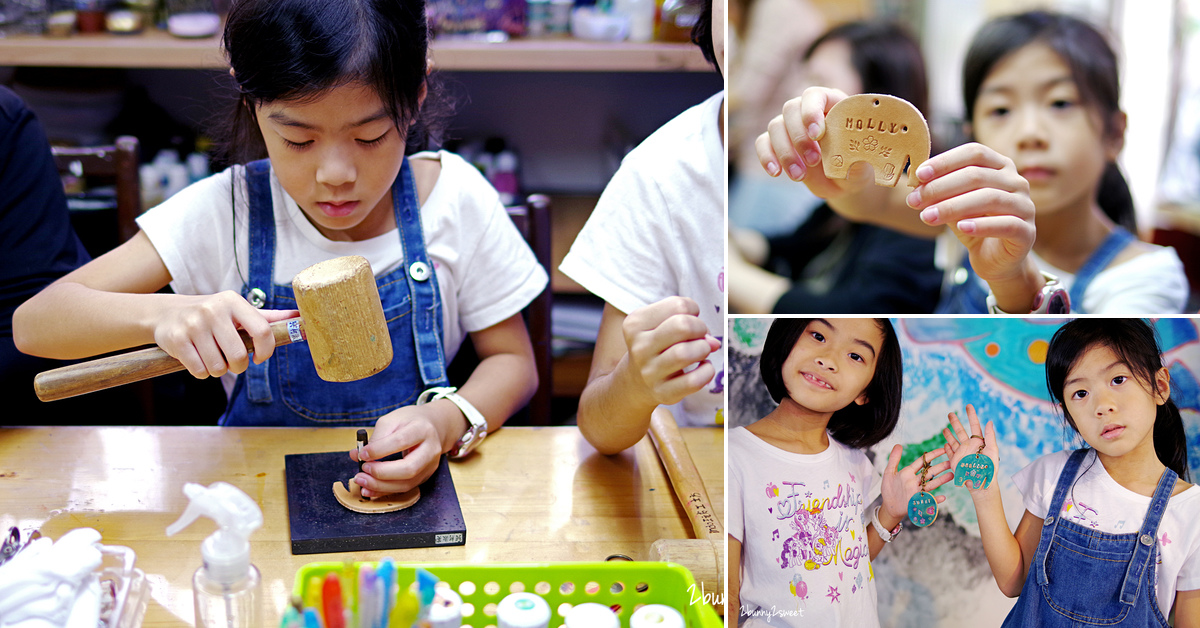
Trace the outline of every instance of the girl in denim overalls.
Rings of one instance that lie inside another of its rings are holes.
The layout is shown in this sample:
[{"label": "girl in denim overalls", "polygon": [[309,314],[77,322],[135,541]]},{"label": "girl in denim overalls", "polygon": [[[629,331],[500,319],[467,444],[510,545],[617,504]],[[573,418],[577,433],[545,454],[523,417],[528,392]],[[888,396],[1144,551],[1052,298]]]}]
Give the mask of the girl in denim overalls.
[{"label": "girl in denim overalls", "polygon": [[[405,450],[404,460],[369,462],[356,479],[367,495],[407,490],[432,474],[442,453],[459,451],[471,430],[466,410],[447,397],[416,405],[423,390],[446,387],[446,365],[469,332],[481,361],[457,394],[495,430],[530,398],[538,385],[531,346],[520,312],[545,287],[548,277],[506,215],[496,193],[477,170],[455,155],[441,151],[410,154],[427,143],[429,96],[426,6],[422,0],[387,2],[307,0],[241,0],[232,6],[223,37],[240,97],[230,128],[232,158],[267,157],[199,181],[138,219],[142,231],[124,245],[51,286],[34,305],[47,323],[35,325],[46,353],[76,358],[154,341],[199,377],[224,377],[231,397],[221,425],[290,426],[376,426],[366,457],[371,461]],[[317,377],[306,345],[273,346],[268,323],[297,315],[291,280],[297,272],[319,261],[349,254],[366,256],[375,274],[393,346],[394,359],[385,371],[354,383],[328,383]],[[255,340],[252,360],[236,335],[239,326]],[[66,332],[47,312],[84,323]],[[170,282],[175,295],[152,294]]]},{"label": "girl in denim overalls", "polygon": [[[1188,477],[1187,446],[1180,412],[1170,397],[1170,374],[1163,364],[1153,328],[1141,319],[1076,319],[1059,328],[1051,340],[1046,361],[1047,382],[1052,400],[1061,406],[1065,419],[1091,448],[1045,455],[1012,477],[1024,496],[1026,511],[1015,532],[1008,530],[997,482],[977,491],[968,484],[976,510],[983,546],[997,584],[1007,596],[1020,596],[1003,626],[1168,626],[1166,619],[1174,606],[1176,626],[1200,626],[1200,492],[1185,481]],[[945,447],[953,465],[979,448],[953,413]],[[999,460],[993,425],[983,433],[972,406],[966,410],[973,434],[985,436],[983,454]]]}]

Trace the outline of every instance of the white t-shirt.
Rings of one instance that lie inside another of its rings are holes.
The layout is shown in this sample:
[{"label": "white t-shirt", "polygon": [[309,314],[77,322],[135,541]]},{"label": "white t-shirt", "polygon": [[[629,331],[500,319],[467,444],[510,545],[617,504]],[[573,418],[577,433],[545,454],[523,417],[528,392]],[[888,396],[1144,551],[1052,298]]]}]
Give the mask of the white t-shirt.
[{"label": "white t-shirt", "polygon": [[[1082,311],[1093,314],[1130,315],[1172,314],[1182,312],[1189,296],[1190,287],[1181,261],[1173,247],[1161,247],[1156,250],[1138,255],[1117,265],[1107,268],[1096,274],[1083,295]],[[1074,274],[1055,268],[1030,251],[1030,257],[1041,270],[1057,276],[1066,290],[1070,291],[1075,278]],[[1080,310],[1079,304],[1072,304],[1072,310]]]},{"label": "white t-shirt", "polygon": [[[725,92],[720,92],[663,125],[626,156],[559,268],[562,272],[625,314],[672,296],[687,296],[699,303],[700,315],[711,335],[724,339],[724,235],[725,161],[718,120]],[[719,350],[708,357],[718,373],[709,385],[671,408],[680,425],[714,425],[723,422],[724,350]]]},{"label": "white t-shirt", "polygon": [[[1158,555],[1156,593],[1163,615],[1169,615],[1177,591],[1200,589],[1200,525],[1200,488],[1193,486],[1169,499],[1158,529]],[[1093,451],[1084,458],[1072,490],[1064,501],[1061,517],[1077,524],[1107,533],[1130,534],[1139,530],[1151,501],[1150,497],[1135,493],[1117,483],[1108,473]],[[1062,451],[1039,458],[1012,476],[1014,483],[1022,493],[1026,510],[1044,520],[1047,516],[1058,480],[1072,451]]]},{"label": "white t-shirt", "polygon": [[[1190,289],[1182,263],[1173,247],[1161,247],[1105,269],[1095,275],[1085,291],[1082,304],[1072,303],[1073,312],[1083,311],[1092,314],[1121,315],[1149,315],[1181,313],[1186,304]],[[965,249],[948,229],[940,235],[938,240],[939,256],[944,261],[947,257],[960,256],[965,260]],[[1030,250],[1029,256],[1039,269],[1058,277],[1063,288],[1069,291],[1073,287],[1075,275],[1051,265]],[[973,278],[985,292],[990,290],[988,283],[974,274]],[[962,266],[959,260],[953,268]]]},{"label": "white t-shirt", "polygon": [[[447,361],[455,355],[467,333],[485,329],[516,314],[536,297],[547,284],[548,276],[504,210],[497,193],[477,170],[452,152],[420,152],[408,158],[441,160],[441,173],[420,212],[426,248],[435,270],[443,306],[443,344]],[[248,276],[249,217],[244,172],[240,165],[194,183],[137,219],[172,276],[171,287],[177,294],[212,294],[226,290],[241,291]],[[323,237],[281,186],[273,168],[270,177],[276,228],[274,283],[289,286],[295,274],[314,263],[342,255],[361,255],[368,260],[377,278],[398,268],[405,258],[398,229],[364,241],[333,241]],[[236,208],[231,210],[231,185],[237,172]],[[225,382],[228,392],[234,379],[228,376]]]},{"label": "white t-shirt", "polygon": [[864,522],[867,495],[874,480],[873,467],[864,453],[829,438],[830,446],[820,454],[804,455],[784,451],[767,443],[742,426],[728,431],[728,474],[732,487],[728,499],[727,532],[742,543],[742,562],[740,570],[740,605],[746,628],[769,625],[774,626],[867,628],[879,625],[877,599]]}]

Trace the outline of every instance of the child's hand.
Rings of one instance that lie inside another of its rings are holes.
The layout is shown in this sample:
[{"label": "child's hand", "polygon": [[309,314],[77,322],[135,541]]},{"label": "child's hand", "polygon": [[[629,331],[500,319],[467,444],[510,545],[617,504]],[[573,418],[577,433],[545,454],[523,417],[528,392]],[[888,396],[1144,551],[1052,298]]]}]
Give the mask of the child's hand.
[{"label": "child's hand", "polygon": [[810,87],[805,90],[802,96],[785,102],[781,114],[772,119],[767,130],[756,139],[756,150],[762,167],[774,178],[784,171],[793,181],[803,181],[814,195],[829,200],[862,189],[874,181],[869,168],[862,164],[852,165],[850,178],[843,180],[828,179],[824,174],[819,139],[824,137],[826,116],[835,104],[846,98],[846,94],[839,90],[820,87]]},{"label": "child's hand", "polygon": [[180,361],[195,378],[219,377],[228,372],[241,374],[249,367],[249,355],[238,333],[238,328],[244,329],[254,341],[254,363],[261,363],[272,355],[275,344],[269,323],[295,317],[299,314],[294,310],[257,310],[236,292],[227,291],[209,296],[177,296],[154,328],[155,342],[165,351]]},{"label": "child's hand", "polygon": [[[982,442],[984,447],[981,453],[991,459],[995,469],[998,469],[999,458],[997,442],[993,424],[990,420],[986,426],[986,436],[982,441],[978,438],[971,438],[971,435],[985,435],[973,405],[967,404],[966,411],[971,431],[966,431],[956,413],[952,412],[948,415],[951,427],[942,429],[947,445],[943,448],[952,468],[957,468],[957,464],[965,457],[976,452]],[[983,488],[972,486],[969,479],[965,485],[972,493]]]},{"label": "child's hand", "polygon": [[[353,478],[357,484],[363,488],[363,495],[369,497],[405,492],[422,483],[436,472],[442,452],[443,437],[438,428],[437,410],[432,403],[419,406],[412,405],[399,408],[379,418],[377,422],[369,444],[363,448],[364,461],[363,470]],[[377,460],[399,452],[406,452],[401,460],[383,461]],[[351,459],[358,461],[357,448],[349,452]]]},{"label": "child's hand", "polygon": [[[931,491],[953,479],[952,474],[946,472],[951,468],[948,461],[932,465],[925,474],[926,480],[924,489],[921,488],[921,470],[927,460],[930,463],[944,455],[943,449],[927,452],[903,469],[897,470],[902,452],[902,446],[898,444],[892,448],[883,477],[881,491],[883,508],[895,520],[905,520],[908,515],[908,504],[913,495],[922,490]],[[938,503],[946,501],[944,494],[934,497]]]},{"label": "child's hand", "polygon": [[[715,375],[715,369],[706,357],[720,348],[720,342],[708,333],[707,326],[699,317],[699,305],[688,297],[668,297],[668,298],[631,312],[622,323],[622,329],[628,351],[628,371],[640,393],[653,400],[656,405],[672,405],[707,385]],[[694,365],[694,370],[683,372],[687,368]]]},{"label": "child's hand", "polygon": [[1025,269],[1025,261],[1035,241],[1034,206],[1030,199],[1028,182],[1019,175],[1012,160],[981,144],[968,143],[933,157],[918,168],[916,174],[921,184],[908,195],[908,206],[921,210],[921,220],[929,225],[947,225],[967,248],[972,269],[987,282],[1016,279]]}]

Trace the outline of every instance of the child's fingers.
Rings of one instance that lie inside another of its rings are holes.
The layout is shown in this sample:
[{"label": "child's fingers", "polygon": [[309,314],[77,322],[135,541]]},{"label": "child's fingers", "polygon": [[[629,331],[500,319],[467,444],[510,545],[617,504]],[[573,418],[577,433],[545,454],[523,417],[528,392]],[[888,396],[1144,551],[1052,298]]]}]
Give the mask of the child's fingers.
[{"label": "child's fingers", "polygon": [[928,225],[957,225],[964,220],[993,216],[1013,216],[1023,220],[1032,221],[1034,211],[1032,203],[1027,196],[1003,191],[993,188],[984,188],[971,191],[927,207],[920,212],[920,219]]},{"label": "child's fingers", "polygon": [[761,134],[755,139],[755,148],[761,167],[772,177],[777,177],[782,171],[779,158],[771,143],[771,137],[769,131]]},{"label": "child's fingers", "polygon": [[898,473],[898,467],[902,453],[902,446],[896,443],[889,454],[887,465],[885,468],[885,475],[890,474],[894,475]]},{"label": "child's fingers", "polygon": [[961,445],[970,435],[965,429],[956,412],[948,412],[948,418],[950,422],[950,426],[956,439],[956,447]]},{"label": "child's fingers", "polygon": [[999,170],[985,166],[969,165],[944,174],[932,180],[923,183],[910,192],[906,200],[911,208],[921,209],[964,194],[973,190],[989,188],[1014,193],[1028,193],[1028,184],[1015,171]]},{"label": "child's fingers", "polygon": [[800,150],[797,146],[797,142],[803,142],[803,138],[797,139],[792,135],[792,131],[787,127],[782,115],[772,119],[768,125],[767,134],[771,152],[775,155],[778,161],[778,168],[794,181],[803,181],[807,173],[807,168],[803,162]]},{"label": "child's fingers", "polygon": [[641,331],[657,330],[668,318],[681,315],[696,317],[700,312],[698,303],[691,298],[679,296],[672,296],[633,311],[628,314],[623,323],[623,330],[627,339],[631,335]]},{"label": "child's fingers", "polygon": [[1010,159],[992,149],[977,143],[968,143],[946,151],[929,159],[919,166],[916,173],[918,180],[922,183],[927,183],[947,174],[969,166],[978,166],[999,170],[1008,168],[1015,172],[1015,167]]},{"label": "child's fingers", "polygon": [[[249,364],[249,354],[236,328],[228,326],[220,326],[213,330],[213,334],[216,344],[223,355],[222,366],[230,372],[237,374],[244,372]],[[209,370],[215,377],[219,375]]]},{"label": "child's fingers", "polygon": [[930,491],[952,480],[954,476],[950,469],[950,464],[948,461],[932,466],[926,476],[925,490]]},{"label": "child's fingers", "polygon": [[220,377],[228,370],[225,355],[212,335],[208,334],[193,339],[193,345],[204,366],[204,373],[196,377]]},{"label": "child's fingers", "polygon": [[[627,336],[626,341],[631,356],[640,368],[657,368],[660,375],[680,369],[705,357],[712,351],[711,346],[707,340],[707,327],[701,319],[692,315],[675,315],[664,321],[655,330],[638,332],[631,337]],[[657,362],[665,366],[653,366],[651,362]]]},{"label": "child's fingers", "polygon": [[192,343],[188,342],[179,346],[175,346],[168,350],[167,347],[162,347],[184,366],[190,375],[198,379],[203,379],[209,376],[206,363]]},{"label": "child's fingers", "polygon": [[829,111],[839,102],[848,97],[845,93],[836,89],[820,87],[809,87],[804,92],[800,100],[798,108],[794,106],[795,100],[789,101],[784,105],[783,114],[790,128],[795,128],[796,135],[803,133],[806,139],[813,142],[820,140],[824,136],[825,128],[825,118]]},{"label": "child's fingers", "polygon": [[983,431],[976,411],[973,404],[966,404],[966,412],[969,422],[971,430],[971,434],[976,435],[983,436]]},{"label": "child's fingers", "polygon": [[663,381],[658,388],[658,397],[669,401],[668,405],[679,401],[703,388],[712,380],[716,373],[715,368],[710,361],[704,360],[693,369],[686,372],[681,371]]},{"label": "child's fingers", "polygon": [[994,424],[992,421],[988,421],[985,427],[985,435],[987,442],[988,448],[995,452],[995,457],[998,462],[998,444]]},{"label": "child's fingers", "polygon": [[652,382],[675,378],[689,367],[702,362],[711,354],[710,346],[706,340],[702,339],[674,344],[658,356],[654,357],[642,364],[639,373],[645,381]]},{"label": "child's fingers", "polygon": [[435,463],[441,452],[433,452],[436,448],[429,446],[422,446],[410,451],[403,459],[384,462],[372,462],[364,464],[364,472],[356,474],[354,480],[364,489],[363,494],[370,497],[408,491],[420,484],[427,475],[422,473],[428,467]]},{"label": "child's fingers", "polygon": [[1031,248],[1036,236],[1036,228],[1032,222],[1015,216],[1006,215],[1004,216],[988,216],[962,219],[950,225],[957,235],[962,233],[962,237],[979,238],[995,238],[1011,242],[1018,246],[1018,250]]}]

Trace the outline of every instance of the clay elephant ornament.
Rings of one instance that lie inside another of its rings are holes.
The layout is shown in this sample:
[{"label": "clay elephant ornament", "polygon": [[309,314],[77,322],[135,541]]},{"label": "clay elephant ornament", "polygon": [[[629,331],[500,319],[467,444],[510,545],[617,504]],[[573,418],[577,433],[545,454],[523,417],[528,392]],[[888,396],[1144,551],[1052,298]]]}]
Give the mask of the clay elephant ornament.
[{"label": "clay elephant ornament", "polygon": [[927,123],[918,109],[904,99],[882,94],[858,94],[836,103],[826,116],[826,133],[820,141],[825,176],[831,179],[846,179],[851,165],[863,161],[873,166],[876,186],[895,187],[907,164],[909,187],[917,187],[916,168],[929,158],[931,149],[930,135]]}]

